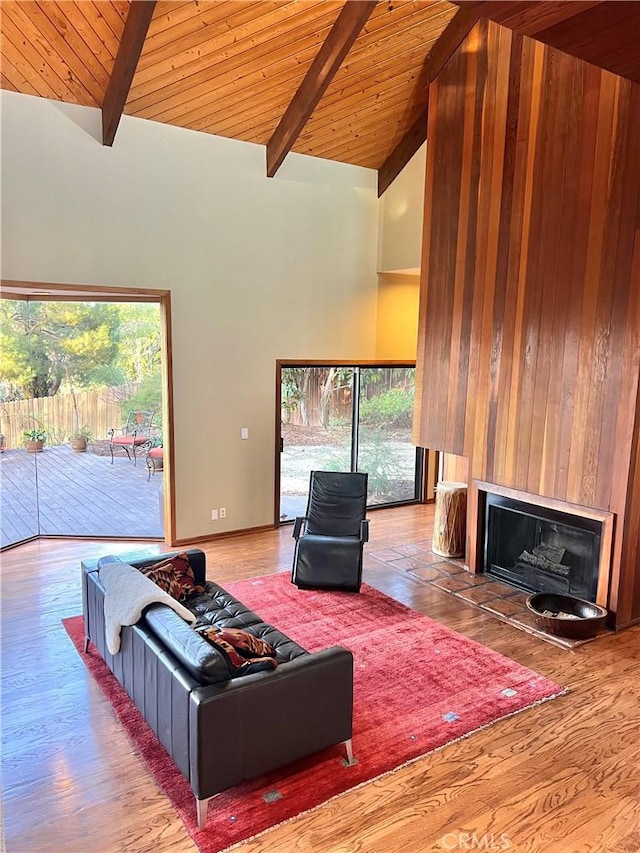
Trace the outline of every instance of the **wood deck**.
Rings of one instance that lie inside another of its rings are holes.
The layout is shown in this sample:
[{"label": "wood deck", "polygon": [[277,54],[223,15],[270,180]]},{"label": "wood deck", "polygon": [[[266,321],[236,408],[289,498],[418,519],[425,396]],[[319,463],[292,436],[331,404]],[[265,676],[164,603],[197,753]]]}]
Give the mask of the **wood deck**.
[{"label": "wood deck", "polygon": [[[570,694],[508,718],[241,845],[236,853],[438,853],[445,851],[506,850],[510,853],[636,853],[640,848],[640,806],[638,802],[638,775],[640,716],[640,627],[604,636],[574,651],[563,650],[525,633],[415,577],[407,569],[413,544],[426,545],[432,529],[433,507],[413,506],[371,513],[371,540],[365,549],[364,581],[411,607],[568,687]],[[80,559],[142,548],[141,543],[39,540],[5,552],[2,571],[3,759],[4,828],[8,853],[116,853],[197,853],[183,825],[119,723],[111,707],[70,642],[59,620],[81,612]],[[290,568],[294,544],[289,527],[207,542],[207,577],[220,583]],[[165,546],[157,542],[143,547],[150,553],[159,553]],[[393,566],[386,562],[394,549],[399,557]]]},{"label": "wood deck", "polygon": [[[32,454],[20,449],[6,451],[0,455],[0,546],[4,546],[38,535],[110,537],[164,537],[159,506],[159,491],[162,484],[162,473],[157,473],[148,480],[144,459],[139,459],[136,466],[124,457],[112,459],[90,453],[74,453],[68,445],[45,447],[42,453]],[[36,503],[36,484],[39,499]]]}]

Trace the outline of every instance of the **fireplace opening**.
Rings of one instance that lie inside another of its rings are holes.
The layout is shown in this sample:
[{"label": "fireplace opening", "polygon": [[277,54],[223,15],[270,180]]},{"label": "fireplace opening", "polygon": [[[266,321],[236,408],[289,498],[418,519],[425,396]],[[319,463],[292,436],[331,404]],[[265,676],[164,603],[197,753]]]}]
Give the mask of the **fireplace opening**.
[{"label": "fireplace opening", "polygon": [[592,602],[596,601],[601,538],[601,522],[492,494],[487,494],[485,525],[484,572],[528,592],[551,592],[569,594]]}]

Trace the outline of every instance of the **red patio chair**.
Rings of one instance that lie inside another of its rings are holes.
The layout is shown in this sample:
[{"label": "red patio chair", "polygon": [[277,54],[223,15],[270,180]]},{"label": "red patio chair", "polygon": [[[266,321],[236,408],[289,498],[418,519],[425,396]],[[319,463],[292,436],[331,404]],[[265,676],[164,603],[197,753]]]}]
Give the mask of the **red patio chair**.
[{"label": "red patio chair", "polygon": [[158,439],[149,439],[144,445],[146,466],[148,473],[148,480],[158,470],[163,470],[163,459],[164,451],[162,443],[157,443]]},{"label": "red patio chair", "polygon": [[108,431],[111,457],[111,464],[113,464],[114,452],[118,448],[124,450],[128,458],[136,464],[136,450],[146,443],[151,433],[155,412],[138,411],[140,412],[130,412],[125,426],[118,430],[113,428]]}]

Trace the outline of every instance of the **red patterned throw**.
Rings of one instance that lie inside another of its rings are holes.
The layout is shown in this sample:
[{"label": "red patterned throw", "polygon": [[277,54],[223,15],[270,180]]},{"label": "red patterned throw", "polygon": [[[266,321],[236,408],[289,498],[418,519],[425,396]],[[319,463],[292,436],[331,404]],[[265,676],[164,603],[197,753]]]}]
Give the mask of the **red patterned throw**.
[{"label": "red patterned throw", "polygon": [[[354,653],[354,752],[358,762],[344,767],[344,751],[338,745],[263,777],[222,793],[210,803],[206,830],[197,830],[193,792],[92,646],[82,658],[115,708],[118,717],[183,820],[201,853],[217,853],[333,798],[354,787],[385,774],[501,720],[504,733],[509,717],[564,693],[562,686],[418,613],[363,584],[361,594],[303,591],[290,584],[288,572],[224,585],[245,604],[311,652],[339,643]],[[84,638],[81,616],[63,622],[79,652]],[[544,714],[544,708],[530,712]]]},{"label": "red patterned throw", "polygon": [[228,628],[221,629],[214,626],[206,625],[195,630],[222,653],[233,676],[244,675],[276,668],[278,664],[275,655],[275,650],[269,643],[247,632],[238,629]]},{"label": "red patterned throw", "polygon": [[141,572],[176,600],[183,600],[190,595],[204,592],[204,587],[196,584],[193,571],[187,553],[181,553],[164,561],[141,568]]}]

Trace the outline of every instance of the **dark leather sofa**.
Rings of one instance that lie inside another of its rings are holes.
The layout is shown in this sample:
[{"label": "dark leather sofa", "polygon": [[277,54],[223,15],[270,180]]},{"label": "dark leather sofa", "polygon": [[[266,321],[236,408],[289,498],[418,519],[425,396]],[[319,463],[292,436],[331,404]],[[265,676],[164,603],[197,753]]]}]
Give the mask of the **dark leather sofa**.
[{"label": "dark leather sofa", "polygon": [[[332,745],[345,743],[349,763],[352,759],[353,658],[351,652],[338,646],[311,654],[263,620],[223,588],[206,580],[205,553],[196,549],[187,551],[197,584],[206,585],[206,593],[190,597],[184,604],[198,616],[198,624],[240,628],[268,641],[275,649],[279,664],[275,670],[230,678],[213,647],[165,604],[149,605],[136,625],[122,628],[120,652],[112,656],[106,646],[104,616],[104,589],[100,581],[97,561],[81,562],[86,647],[92,642],[195,792],[198,826],[204,829],[209,799],[226,789]],[[129,561],[137,568],[160,561],[173,554]]]}]

